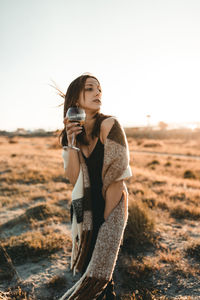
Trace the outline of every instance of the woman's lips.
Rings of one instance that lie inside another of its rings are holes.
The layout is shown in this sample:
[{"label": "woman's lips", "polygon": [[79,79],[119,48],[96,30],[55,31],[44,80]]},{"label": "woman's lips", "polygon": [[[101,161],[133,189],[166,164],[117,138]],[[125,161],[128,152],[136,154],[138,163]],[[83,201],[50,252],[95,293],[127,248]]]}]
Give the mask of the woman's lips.
[{"label": "woman's lips", "polygon": [[98,99],[94,99],[96,100],[93,100],[93,102],[100,103],[102,102]]}]

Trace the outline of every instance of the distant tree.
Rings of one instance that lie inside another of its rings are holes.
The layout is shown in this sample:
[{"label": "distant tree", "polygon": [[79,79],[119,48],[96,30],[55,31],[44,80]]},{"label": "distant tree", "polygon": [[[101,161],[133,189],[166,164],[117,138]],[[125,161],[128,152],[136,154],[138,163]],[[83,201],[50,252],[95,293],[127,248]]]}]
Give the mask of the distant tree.
[{"label": "distant tree", "polygon": [[158,126],[160,129],[161,130],[166,130],[166,129],[168,126],[168,124],[162,121],[161,120],[158,124]]},{"label": "distant tree", "polygon": [[17,134],[22,134],[22,135],[27,133],[26,129],[22,128],[16,128],[18,129],[14,132]]}]

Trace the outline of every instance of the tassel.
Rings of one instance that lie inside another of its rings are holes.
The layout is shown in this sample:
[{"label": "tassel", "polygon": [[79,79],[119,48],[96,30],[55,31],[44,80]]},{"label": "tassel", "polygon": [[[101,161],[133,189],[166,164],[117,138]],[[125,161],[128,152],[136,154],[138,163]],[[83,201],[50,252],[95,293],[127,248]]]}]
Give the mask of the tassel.
[{"label": "tassel", "polygon": [[82,245],[82,249],[84,249],[84,251],[82,251],[77,262],[77,266],[76,268],[81,272],[85,262],[85,260],[89,251],[89,250],[91,243],[92,235],[92,231],[89,231],[85,233],[84,239]]},{"label": "tassel", "polygon": [[82,300],[89,299],[87,300],[94,299],[104,290],[104,288],[107,286],[108,282],[107,280],[100,279],[89,277],[88,277],[84,279],[79,288],[76,288],[76,289],[72,295],[67,299],[70,300]]}]

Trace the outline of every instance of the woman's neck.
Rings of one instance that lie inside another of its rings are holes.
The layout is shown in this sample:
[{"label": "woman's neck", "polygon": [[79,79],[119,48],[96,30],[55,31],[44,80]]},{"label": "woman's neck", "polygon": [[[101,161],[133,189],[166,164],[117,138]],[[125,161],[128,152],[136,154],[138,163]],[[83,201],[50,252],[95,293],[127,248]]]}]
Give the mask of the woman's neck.
[{"label": "woman's neck", "polygon": [[92,113],[94,114],[86,114],[86,117],[84,125],[86,133],[86,136],[89,138],[91,138],[91,134],[94,126],[95,120],[96,119],[94,117],[96,113]]}]

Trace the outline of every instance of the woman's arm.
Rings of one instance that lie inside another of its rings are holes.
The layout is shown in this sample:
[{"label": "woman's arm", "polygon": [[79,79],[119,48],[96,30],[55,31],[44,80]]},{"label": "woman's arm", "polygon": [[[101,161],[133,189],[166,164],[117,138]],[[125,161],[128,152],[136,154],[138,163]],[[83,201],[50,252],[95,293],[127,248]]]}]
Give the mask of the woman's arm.
[{"label": "woman's arm", "polygon": [[108,188],[106,192],[106,199],[105,203],[104,218],[106,220],[112,211],[117,205],[119,202],[121,198],[124,187],[123,184],[123,180],[122,180],[115,182],[111,184]]},{"label": "woman's arm", "polygon": [[[124,181],[122,180],[114,182],[108,187],[108,188],[106,192],[105,206],[104,215],[104,219],[106,220],[114,208],[116,207],[120,200],[124,189]],[[101,127],[100,136],[104,144],[105,142],[107,137],[114,123],[114,119],[113,118],[110,118],[106,119],[102,122]]]},{"label": "woman's arm", "polygon": [[67,160],[65,170],[65,174],[68,179],[69,179],[70,183],[74,186],[77,180],[79,174],[80,168],[79,158],[78,155],[77,151],[69,148],[65,151],[68,151],[67,156]]},{"label": "woman's arm", "polygon": [[[64,150],[63,154],[64,164],[65,174],[68,179],[69,179],[70,183],[74,186],[77,180],[79,173],[80,169],[80,165],[79,161],[78,152],[70,147],[66,149],[68,150]],[[66,132],[68,141],[68,145],[71,145],[73,137],[74,134],[75,138],[82,130],[82,128],[77,121],[77,123],[69,123],[67,118],[64,118],[64,123],[66,128]]]}]

